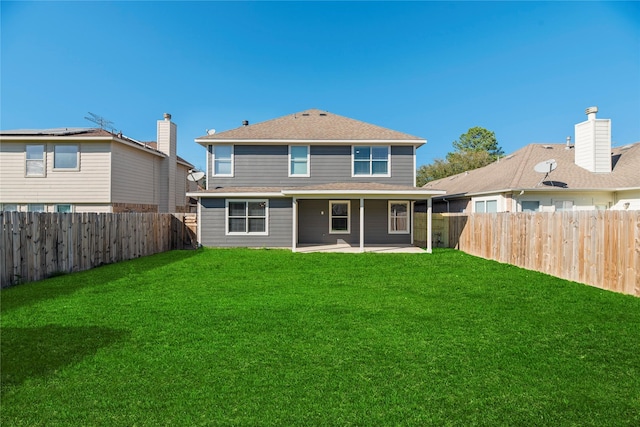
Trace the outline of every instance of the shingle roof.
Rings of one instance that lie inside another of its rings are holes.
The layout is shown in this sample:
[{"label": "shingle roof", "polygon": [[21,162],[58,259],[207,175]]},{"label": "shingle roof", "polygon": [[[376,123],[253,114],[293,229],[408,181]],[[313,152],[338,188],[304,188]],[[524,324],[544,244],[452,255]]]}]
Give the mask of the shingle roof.
[{"label": "shingle roof", "polygon": [[[49,129],[29,129],[7,130],[0,131],[0,136],[7,137],[49,137],[72,138],[103,137],[116,138],[130,143],[141,148],[149,150],[159,154],[165,155],[166,154],[157,149],[157,142],[153,141],[149,142],[142,142],[121,134],[113,133],[104,129],[96,128],[51,128]],[[177,155],[177,160],[189,167],[194,167],[191,163]]]},{"label": "shingle roof", "polygon": [[[511,189],[520,189],[587,190],[633,188],[640,188],[640,142],[612,149],[612,162],[613,168],[611,173],[594,173],[574,164],[575,149],[566,149],[565,144],[530,144],[515,152],[487,166],[427,183],[424,188],[445,190],[449,194],[473,194]],[[543,174],[534,171],[535,164],[554,158],[558,167],[545,178]],[[543,179],[549,184],[542,183]]]},{"label": "shingle roof", "polygon": [[324,111],[316,109],[311,109],[259,123],[249,125],[211,135],[206,135],[196,139],[197,142],[204,141],[227,140],[351,140],[410,141],[420,144],[427,142],[422,138]]}]

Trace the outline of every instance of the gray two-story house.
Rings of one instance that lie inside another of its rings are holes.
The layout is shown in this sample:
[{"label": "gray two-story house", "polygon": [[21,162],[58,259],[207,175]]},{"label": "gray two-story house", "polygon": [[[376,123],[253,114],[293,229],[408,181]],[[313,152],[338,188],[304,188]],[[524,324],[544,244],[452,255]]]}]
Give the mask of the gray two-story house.
[{"label": "gray two-story house", "polygon": [[[255,124],[244,121],[240,128],[199,137],[195,141],[207,148],[206,190],[188,194],[198,199],[199,242],[205,246],[224,247],[283,247],[295,251],[302,246],[315,245],[349,244],[365,252],[366,245],[413,245],[413,204],[425,200],[430,207],[431,196],[443,194],[442,191],[415,187],[416,172],[416,149],[426,143],[424,139],[316,109],[312,109]],[[431,249],[427,241],[427,252]]]}]

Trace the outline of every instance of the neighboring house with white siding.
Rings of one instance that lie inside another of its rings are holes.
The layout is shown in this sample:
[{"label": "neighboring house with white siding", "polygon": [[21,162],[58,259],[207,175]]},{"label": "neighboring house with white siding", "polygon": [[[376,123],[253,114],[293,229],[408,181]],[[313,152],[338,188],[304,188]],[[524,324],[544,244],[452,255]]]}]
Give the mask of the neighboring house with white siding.
[{"label": "neighboring house with white siding", "polygon": [[165,118],[157,122],[157,142],[145,143],[101,129],[85,128],[59,128],[55,129],[0,131],[0,209],[5,210],[59,212],[186,212],[190,210],[186,192],[196,190],[195,184],[186,180],[193,165],[176,155],[177,128],[170,115],[165,113]]},{"label": "neighboring house with white siding", "polygon": [[[588,119],[575,125],[575,144],[531,144],[487,166],[427,183],[423,188],[434,188],[446,190],[447,194],[433,198],[433,212],[500,212],[586,210],[603,209],[623,210],[640,208],[640,141],[620,147],[611,148],[611,119],[596,119],[597,107],[586,109]],[[556,168],[547,173],[535,171],[536,165],[554,164]]]},{"label": "neighboring house with white siding", "polygon": [[[348,244],[365,251],[365,245],[413,245],[413,208],[416,201],[429,201],[432,196],[444,192],[416,187],[416,149],[426,143],[424,139],[316,109],[313,109],[250,125],[246,121],[238,128],[197,138],[196,142],[207,148],[207,190],[188,194],[198,200],[198,241],[205,246],[268,247],[285,247],[294,250],[303,245],[321,245]],[[426,249],[431,250],[429,240]]]}]

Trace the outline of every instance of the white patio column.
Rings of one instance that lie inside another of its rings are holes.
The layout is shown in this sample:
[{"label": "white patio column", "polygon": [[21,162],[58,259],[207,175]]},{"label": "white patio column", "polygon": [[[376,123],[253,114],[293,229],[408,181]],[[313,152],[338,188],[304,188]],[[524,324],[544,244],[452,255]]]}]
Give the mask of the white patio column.
[{"label": "white patio column", "polygon": [[426,237],[427,247],[426,249],[427,253],[432,253],[432,199],[431,197],[427,199],[427,235]]},{"label": "white patio column", "polygon": [[298,236],[298,226],[297,203],[297,198],[293,196],[292,201],[292,228],[293,226],[292,233],[292,252],[296,252]]},{"label": "white patio column", "polygon": [[410,234],[411,238],[410,242],[412,246],[414,243],[414,209],[415,201],[411,201],[410,204],[410,211],[409,215],[410,223]]},{"label": "white patio column", "polygon": [[364,204],[364,200],[362,197],[360,200],[360,234],[359,238],[360,248],[360,252],[364,252]]}]

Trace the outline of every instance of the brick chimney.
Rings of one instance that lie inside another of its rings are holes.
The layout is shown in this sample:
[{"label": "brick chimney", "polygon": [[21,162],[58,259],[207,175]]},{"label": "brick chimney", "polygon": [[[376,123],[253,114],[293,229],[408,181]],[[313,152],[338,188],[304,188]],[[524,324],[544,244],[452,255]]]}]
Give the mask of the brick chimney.
[{"label": "brick chimney", "polygon": [[162,162],[160,173],[159,200],[159,212],[175,212],[176,208],[175,200],[177,153],[177,125],[171,121],[171,115],[165,112],[163,120],[158,120],[157,125],[157,148],[166,155]]},{"label": "brick chimney", "polygon": [[575,164],[591,172],[598,173],[611,173],[611,119],[597,119],[595,114],[599,111],[597,107],[588,107],[585,112],[587,116],[587,120],[575,125]]}]

